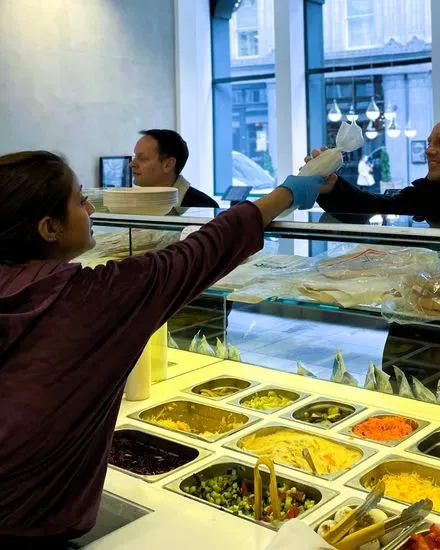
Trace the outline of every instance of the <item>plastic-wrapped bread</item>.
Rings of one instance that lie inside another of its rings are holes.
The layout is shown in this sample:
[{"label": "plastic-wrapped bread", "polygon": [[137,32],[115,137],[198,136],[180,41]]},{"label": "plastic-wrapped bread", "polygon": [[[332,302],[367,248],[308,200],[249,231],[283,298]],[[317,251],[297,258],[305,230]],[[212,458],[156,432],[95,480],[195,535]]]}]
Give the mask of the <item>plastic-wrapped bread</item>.
[{"label": "plastic-wrapped bread", "polygon": [[316,377],[312,372],[305,368],[301,361],[297,361],[297,374],[303,376],[309,377],[316,378]]},{"label": "plastic-wrapped bread", "polygon": [[395,366],[393,366],[398,387],[398,396],[414,399],[415,398],[413,392],[405,374],[402,370]]},{"label": "plastic-wrapped bread", "polygon": [[375,371],[374,372],[375,367],[374,363],[370,362],[366,376],[364,384],[364,388],[366,389],[375,391],[376,390]]},{"label": "plastic-wrapped bread", "polygon": [[384,372],[376,366],[374,366],[374,370],[376,383],[376,390],[380,392],[393,395],[394,393],[390,381],[390,376]]},{"label": "plastic-wrapped bread", "polygon": [[190,352],[198,353],[200,345],[201,340],[200,333],[200,329],[193,338],[190,344],[189,349]]},{"label": "plastic-wrapped bread", "polygon": [[215,353],[216,357],[222,359],[228,359],[228,352],[227,348],[223,342],[218,338],[216,340]]},{"label": "plastic-wrapped bread", "polygon": [[215,353],[214,351],[208,342],[205,335],[202,335],[199,346],[198,351],[201,354],[210,356],[215,357]]},{"label": "plastic-wrapped bread", "polygon": [[174,349],[179,349],[179,347],[178,345],[171,335],[171,334],[168,330],[168,347]]},{"label": "plastic-wrapped bread", "polygon": [[333,149],[328,149],[322,152],[315,158],[309,161],[305,166],[300,169],[299,176],[309,176],[318,175],[324,177],[326,177],[334,173],[342,167],[343,163],[342,150],[335,148]]},{"label": "plastic-wrapped bread", "polygon": [[333,365],[333,369],[332,374],[330,381],[337,383],[342,383],[345,372],[346,374],[346,369],[344,361],[341,352],[338,350],[336,353]]},{"label": "plastic-wrapped bread", "polygon": [[354,121],[350,124],[342,122],[336,137],[336,148],[328,149],[321,153],[316,157],[312,159],[303,166],[299,172],[299,176],[309,176],[316,175],[326,177],[337,171],[343,164],[342,152],[351,152],[358,149],[363,145],[364,141],[361,128]]},{"label": "plastic-wrapped bread", "polygon": [[238,348],[237,347],[232,345],[233,344],[228,344],[228,356],[229,360],[240,362],[241,362],[241,356]]},{"label": "plastic-wrapped bread", "polygon": [[413,382],[414,394],[417,400],[426,402],[431,403],[437,403],[436,396],[429,389],[424,386],[422,382],[419,381],[416,377],[412,377]]}]

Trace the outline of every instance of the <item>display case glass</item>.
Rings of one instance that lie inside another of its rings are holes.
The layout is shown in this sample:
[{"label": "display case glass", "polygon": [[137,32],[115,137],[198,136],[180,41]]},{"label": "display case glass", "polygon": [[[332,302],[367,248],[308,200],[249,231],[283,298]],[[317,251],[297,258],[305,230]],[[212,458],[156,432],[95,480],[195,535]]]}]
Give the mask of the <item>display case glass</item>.
[{"label": "display case glass", "polygon": [[[315,209],[308,211],[291,211],[274,221],[266,230],[264,249],[179,312],[169,321],[170,347],[224,357],[227,350],[231,359],[286,372],[298,372],[326,380],[346,383],[405,394],[405,389],[417,399],[436,399],[440,350],[435,311],[421,313],[411,307],[411,299],[401,293],[409,292],[412,278],[423,272],[435,273],[438,267],[437,251],[440,245],[440,230],[425,221],[406,216],[330,214]],[[206,223],[221,211],[190,209],[180,216],[154,216],[126,215],[98,212],[93,217],[97,242],[96,248],[81,259],[84,264],[90,265],[156,250],[178,241],[194,229]],[[198,348],[196,335],[207,337],[208,346]],[[390,381],[380,373],[390,375]]]}]

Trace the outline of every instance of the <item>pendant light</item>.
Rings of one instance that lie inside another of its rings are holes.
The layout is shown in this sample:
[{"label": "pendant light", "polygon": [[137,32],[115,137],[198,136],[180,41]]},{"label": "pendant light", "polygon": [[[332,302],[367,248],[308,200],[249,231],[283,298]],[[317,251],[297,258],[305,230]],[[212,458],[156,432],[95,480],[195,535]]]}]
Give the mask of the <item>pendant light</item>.
[{"label": "pendant light", "polygon": [[337,122],[341,120],[342,116],[341,110],[340,109],[337,103],[336,99],[334,99],[332,105],[329,110],[328,115],[328,119],[332,122]]},{"label": "pendant light", "polygon": [[354,106],[352,103],[350,106],[350,108],[346,116],[347,120],[351,122],[355,122],[358,120],[359,116],[359,115],[355,113]]},{"label": "pendant light", "polygon": [[369,104],[367,108],[366,113],[367,118],[371,121],[374,121],[378,119],[380,115],[380,111],[377,105],[373,96],[372,96]]},{"label": "pendant light", "polygon": [[408,120],[407,124],[404,131],[404,135],[408,138],[412,138],[416,137],[417,133],[417,129],[413,128],[410,120]]},{"label": "pendant light", "polygon": [[376,139],[378,135],[378,132],[374,126],[372,121],[370,120],[366,129],[365,134],[366,137],[371,140]]},{"label": "pendant light", "polygon": [[391,122],[394,119],[396,115],[396,113],[393,106],[389,103],[388,103],[387,107],[384,113],[384,115],[385,119]]},{"label": "pendant light", "polygon": [[400,136],[401,132],[400,128],[396,121],[396,117],[394,117],[390,125],[387,130],[387,135],[391,138],[396,138]]},{"label": "pendant light", "polygon": [[332,122],[339,122],[342,118],[342,113],[336,100],[337,94],[336,78],[333,81],[333,98],[334,96],[333,102],[328,112],[328,119]]}]

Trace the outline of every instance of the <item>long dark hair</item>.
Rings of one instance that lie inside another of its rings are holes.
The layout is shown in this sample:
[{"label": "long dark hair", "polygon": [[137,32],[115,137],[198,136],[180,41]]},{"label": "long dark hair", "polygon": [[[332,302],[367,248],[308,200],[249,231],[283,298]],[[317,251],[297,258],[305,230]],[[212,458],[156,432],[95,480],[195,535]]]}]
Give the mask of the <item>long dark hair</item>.
[{"label": "long dark hair", "polygon": [[68,201],[72,191],[73,173],[65,160],[61,157],[46,151],[23,151],[0,157],[0,263],[21,263],[33,259],[44,259],[47,252],[47,245],[38,230],[38,222],[46,216],[64,221],[67,215]]}]

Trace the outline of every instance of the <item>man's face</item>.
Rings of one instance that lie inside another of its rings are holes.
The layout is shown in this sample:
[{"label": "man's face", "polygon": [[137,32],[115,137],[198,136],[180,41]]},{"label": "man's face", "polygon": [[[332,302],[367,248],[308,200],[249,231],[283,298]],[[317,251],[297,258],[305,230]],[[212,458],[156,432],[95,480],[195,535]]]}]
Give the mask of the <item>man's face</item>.
[{"label": "man's face", "polygon": [[440,123],[433,127],[433,129],[428,139],[428,146],[426,150],[426,154],[428,161],[428,176],[427,176],[429,180],[440,181]]},{"label": "man's face", "polygon": [[132,166],[134,181],[137,186],[146,187],[152,187],[169,186],[173,185],[173,174],[175,162],[175,158],[160,159],[157,140],[150,136],[143,136],[137,143],[134,150],[134,154]]}]

